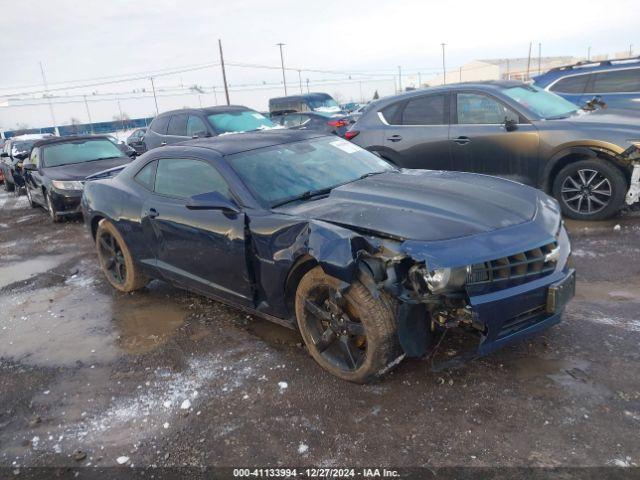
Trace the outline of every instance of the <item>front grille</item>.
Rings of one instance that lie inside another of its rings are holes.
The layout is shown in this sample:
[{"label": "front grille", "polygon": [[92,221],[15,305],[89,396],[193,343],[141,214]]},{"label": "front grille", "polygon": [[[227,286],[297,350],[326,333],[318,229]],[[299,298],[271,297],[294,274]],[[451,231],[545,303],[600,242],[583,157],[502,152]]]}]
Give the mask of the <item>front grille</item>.
[{"label": "front grille", "polygon": [[498,334],[498,338],[502,338],[515,333],[531,326],[545,319],[545,314],[546,304],[544,304],[522,313],[508,320],[503,324],[499,333]]},{"label": "front grille", "polygon": [[467,288],[475,290],[496,290],[520,284],[549,274],[555,270],[557,260],[556,251],[558,242],[553,242],[537,248],[506,257],[472,265],[467,277]]}]

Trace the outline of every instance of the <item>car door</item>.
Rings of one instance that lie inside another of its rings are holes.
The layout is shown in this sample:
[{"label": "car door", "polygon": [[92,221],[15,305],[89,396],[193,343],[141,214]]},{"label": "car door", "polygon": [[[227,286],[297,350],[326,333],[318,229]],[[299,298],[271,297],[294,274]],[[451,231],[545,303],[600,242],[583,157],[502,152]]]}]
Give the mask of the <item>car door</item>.
[{"label": "car door", "polygon": [[[476,91],[455,92],[452,102],[452,123],[450,127],[452,170],[481,173],[500,176],[530,185],[535,185],[537,181],[538,165],[539,136],[536,128],[523,117],[499,99],[484,92]],[[512,122],[508,127],[505,120]]]},{"label": "car door", "polygon": [[153,121],[143,138],[145,145],[148,150],[151,150],[167,144],[166,140],[167,128],[171,116],[167,114],[156,117]]},{"label": "car door", "polygon": [[402,167],[409,168],[446,170],[450,168],[449,123],[448,119],[449,105],[449,92],[439,92],[425,95],[416,96],[409,99],[389,106],[382,110],[381,114],[388,125],[384,130],[384,143],[387,148],[396,153],[389,159]]},{"label": "car door", "polygon": [[231,199],[231,194],[227,182],[211,164],[203,160],[194,158],[159,158],[157,162],[153,192],[144,203],[142,215],[142,222],[146,238],[153,239],[157,269],[168,279],[180,285],[250,305],[252,297],[245,254],[245,234],[244,213],[234,214],[216,210],[191,210],[185,207],[190,196],[216,191]]},{"label": "car door", "polygon": [[167,133],[164,140],[167,144],[171,144],[181,142],[190,139],[191,137],[187,135],[187,124],[188,114],[173,114],[170,119],[168,124]]}]

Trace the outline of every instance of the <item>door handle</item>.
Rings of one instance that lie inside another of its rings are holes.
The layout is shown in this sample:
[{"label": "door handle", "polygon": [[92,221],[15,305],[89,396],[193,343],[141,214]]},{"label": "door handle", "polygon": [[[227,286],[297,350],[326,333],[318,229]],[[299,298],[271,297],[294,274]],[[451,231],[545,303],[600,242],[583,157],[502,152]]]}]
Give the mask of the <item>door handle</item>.
[{"label": "door handle", "polygon": [[452,140],[456,143],[460,145],[465,145],[469,143],[470,143],[471,140],[468,137],[464,136],[460,136]]},{"label": "door handle", "polygon": [[166,143],[168,142],[164,141],[162,142],[161,142],[160,146],[165,146],[168,144]]},{"label": "door handle", "polygon": [[149,218],[153,218],[151,219],[158,217],[159,213],[158,212],[155,208],[150,208],[148,212],[148,214]]},{"label": "door handle", "polygon": [[402,140],[402,136],[397,134],[396,134],[387,138],[387,140],[394,142],[398,142],[398,141]]}]

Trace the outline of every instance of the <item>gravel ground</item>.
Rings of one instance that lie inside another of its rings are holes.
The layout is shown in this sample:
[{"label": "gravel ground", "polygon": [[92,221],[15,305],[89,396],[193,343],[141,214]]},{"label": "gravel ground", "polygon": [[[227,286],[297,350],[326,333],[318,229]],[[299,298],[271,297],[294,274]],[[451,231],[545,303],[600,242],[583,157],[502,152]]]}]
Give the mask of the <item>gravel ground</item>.
[{"label": "gravel ground", "polygon": [[433,366],[461,351],[467,340],[454,335],[445,339],[435,359],[407,360],[380,382],[365,387],[340,381],[319,368],[307,354],[297,333],[156,281],[139,294],[114,293],[100,273],[90,239],[79,219],[53,226],[41,210],[29,208],[26,198],[0,193],[0,467],[60,466],[185,466],[369,465],[388,466],[635,466],[640,464],[640,313],[640,214],[631,212],[612,221],[590,224],[570,223],[579,289],[561,324],[531,340],[452,369],[434,371]]}]

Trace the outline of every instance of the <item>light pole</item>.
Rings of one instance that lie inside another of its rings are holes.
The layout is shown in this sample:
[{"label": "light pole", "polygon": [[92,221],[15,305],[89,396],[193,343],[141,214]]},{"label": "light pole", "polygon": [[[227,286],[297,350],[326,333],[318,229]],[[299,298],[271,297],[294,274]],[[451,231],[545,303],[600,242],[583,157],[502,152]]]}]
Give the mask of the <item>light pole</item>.
[{"label": "light pole", "polygon": [[159,113],[156,92],[153,77],[150,77],[150,82],[151,82],[154,99],[155,104],[156,114],[157,116]]},{"label": "light pole", "polygon": [[445,48],[446,44],[445,43],[441,43],[442,49],[442,57],[443,77],[443,84],[446,84],[446,73],[445,54]]},{"label": "light pole", "polygon": [[281,59],[282,74],[283,78],[283,83],[285,96],[287,95],[287,91],[286,80],[284,64],[283,56],[283,52],[282,48],[285,44],[281,42],[276,44],[276,46],[279,46]]},{"label": "light pole", "polygon": [[591,59],[591,46],[588,47],[587,57],[587,61],[590,61]]}]

